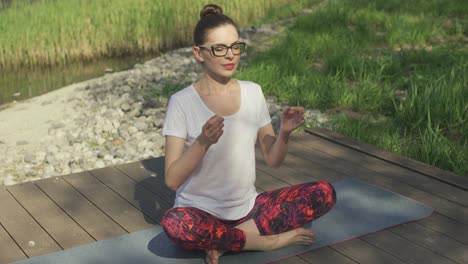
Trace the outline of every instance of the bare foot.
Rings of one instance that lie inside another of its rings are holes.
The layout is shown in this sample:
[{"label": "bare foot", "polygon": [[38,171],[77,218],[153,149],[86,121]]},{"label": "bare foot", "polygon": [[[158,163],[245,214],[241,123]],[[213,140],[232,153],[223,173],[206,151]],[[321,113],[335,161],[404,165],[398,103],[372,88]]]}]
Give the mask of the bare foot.
[{"label": "bare foot", "polygon": [[204,250],[206,251],[206,255],[205,262],[208,264],[218,264],[219,262],[219,257],[225,253],[226,252],[215,250]]},{"label": "bare foot", "polygon": [[315,234],[312,230],[304,228],[301,227],[284,233],[278,235],[276,243],[277,242],[274,248],[280,248],[292,245],[309,245],[315,242]]},{"label": "bare foot", "polygon": [[309,245],[315,242],[315,234],[312,230],[308,229],[302,227],[295,229],[282,233],[271,235],[261,235],[253,219],[250,220],[241,224],[236,227],[244,231],[246,235],[246,242],[243,250],[251,250],[268,251],[277,249],[285,247],[291,245]]}]

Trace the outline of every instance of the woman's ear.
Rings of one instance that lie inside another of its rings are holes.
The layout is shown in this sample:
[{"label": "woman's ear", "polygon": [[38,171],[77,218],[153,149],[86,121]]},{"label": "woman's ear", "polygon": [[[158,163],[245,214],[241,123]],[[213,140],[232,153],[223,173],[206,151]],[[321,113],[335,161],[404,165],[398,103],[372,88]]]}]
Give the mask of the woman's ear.
[{"label": "woman's ear", "polygon": [[198,62],[203,63],[204,61],[204,60],[201,54],[201,50],[200,47],[196,46],[193,46],[192,51],[195,57]]}]

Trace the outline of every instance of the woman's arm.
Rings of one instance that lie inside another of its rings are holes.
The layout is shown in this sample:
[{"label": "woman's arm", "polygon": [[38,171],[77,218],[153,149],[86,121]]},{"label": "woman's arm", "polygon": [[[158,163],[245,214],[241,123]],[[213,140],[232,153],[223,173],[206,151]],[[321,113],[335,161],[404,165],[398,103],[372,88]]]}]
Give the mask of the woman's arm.
[{"label": "woman's arm", "polygon": [[202,128],[202,132],[190,147],[184,152],[185,139],[173,136],[166,136],[165,145],[165,181],[167,186],[172,190],[176,191],[189,177],[201,161],[211,145],[216,143],[223,133],[224,119],[216,114],[208,120]]},{"label": "woman's arm", "polygon": [[263,157],[268,165],[274,168],[278,168],[282,163],[287,154],[289,137],[290,133],[304,123],[304,107],[289,107],[284,109],[282,114],[281,125],[278,136],[276,137],[271,123],[260,128],[258,132],[257,137]]}]

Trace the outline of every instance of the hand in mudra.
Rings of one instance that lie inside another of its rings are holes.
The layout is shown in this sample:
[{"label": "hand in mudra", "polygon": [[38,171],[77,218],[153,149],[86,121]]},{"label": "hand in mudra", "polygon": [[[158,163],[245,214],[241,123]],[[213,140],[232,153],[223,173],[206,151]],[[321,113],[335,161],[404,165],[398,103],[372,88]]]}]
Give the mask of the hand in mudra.
[{"label": "hand in mudra", "polygon": [[207,147],[211,146],[213,144],[217,143],[220,137],[222,136],[223,132],[224,122],[224,118],[218,115],[214,115],[203,125],[201,134],[199,135],[197,139],[199,140],[201,144]]},{"label": "hand in mudra", "polygon": [[294,130],[301,126],[304,122],[304,108],[302,107],[293,107],[287,106],[289,107],[284,108],[282,113],[281,122],[281,130],[289,134],[290,133]]}]

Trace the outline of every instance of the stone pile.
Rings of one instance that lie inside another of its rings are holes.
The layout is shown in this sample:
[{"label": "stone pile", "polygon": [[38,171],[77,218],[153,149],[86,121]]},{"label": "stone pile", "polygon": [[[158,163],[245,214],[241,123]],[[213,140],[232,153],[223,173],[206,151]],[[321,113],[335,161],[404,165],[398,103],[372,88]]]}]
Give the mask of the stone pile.
[{"label": "stone pile", "polygon": [[[75,173],[164,155],[164,140],[161,133],[168,98],[163,96],[165,87],[171,86],[184,87],[198,79],[201,70],[188,47],[172,51],[143,64],[138,64],[132,69],[124,72],[110,73],[102,77],[81,84],[76,95],[68,100],[75,113],[61,120],[57,120],[50,125],[48,136],[42,139],[36,151],[23,152],[20,145],[28,142],[18,142],[16,149],[0,149],[0,154],[4,156],[0,162],[0,184],[8,185],[31,180]],[[268,96],[267,101],[275,130],[279,127],[282,106],[274,98]],[[255,30],[259,38],[275,34],[274,25]],[[317,110],[308,110],[305,117],[309,120],[325,121]],[[254,41],[251,28],[242,35],[248,42]]]}]

